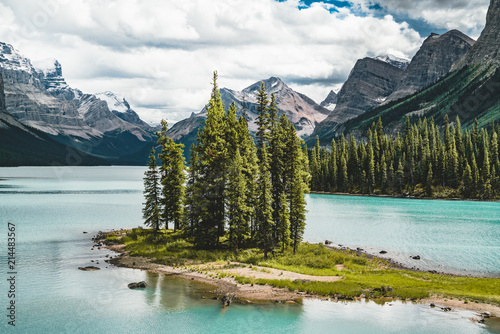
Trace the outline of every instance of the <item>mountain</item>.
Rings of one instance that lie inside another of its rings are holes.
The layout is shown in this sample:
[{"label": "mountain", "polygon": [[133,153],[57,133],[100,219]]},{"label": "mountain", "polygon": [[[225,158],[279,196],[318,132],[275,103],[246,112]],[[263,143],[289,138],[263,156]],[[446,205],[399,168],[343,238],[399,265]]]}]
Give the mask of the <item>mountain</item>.
[{"label": "mountain", "polygon": [[138,114],[133,110],[131,108],[129,104],[124,97],[118,97],[115,93],[108,91],[103,92],[95,94],[97,98],[106,102],[109,110],[118,117],[127,122],[138,126],[146,130],[150,130],[150,126],[140,118]]},{"label": "mountain", "polygon": [[491,0],[486,19],[486,25],[477,41],[468,53],[460,60],[454,64],[453,68],[454,70],[462,68],[464,66],[473,66],[476,64],[481,64],[485,66],[491,65],[498,66],[500,65],[500,57],[499,53],[500,45],[500,0]]},{"label": "mountain", "polygon": [[108,165],[106,161],[86,154],[54,141],[46,134],[40,131],[22,124],[14,117],[6,111],[6,107],[4,89],[4,84],[2,76],[0,74],[0,166],[25,166],[29,165],[38,166],[75,165]]},{"label": "mountain", "polygon": [[109,159],[115,159],[122,155],[128,154],[140,149],[148,142],[154,139],[153,129],[143,122],[129,106],[124,110],[118,110],[114,112],[110,110],[107,100],[102,100],[93,94],[84,94],[80,90],[71,88],[65,81],[60,63],[53,59],[32,63],[29,59],[23,56],[10,45],[0,42],[0,72],[5,79],[6,110],[22,123],[46,133],[57,141],[64,144],[91,154]]},{"label": "mountain", "polygon": [[320,103],[320,107],[321,106],[331,111],[333,111],[335,108],[337,104],[338,100],[338,95],[332,90],[331,90],[328,95],[323,102]]},{"label": "mountain", "polygon": [[[311,134],[316,126],[328,116],[329,110],[317,104],[310,98],[289,88],[280,78],[272,77],[266,80],[263,80],[266,90],[269,96],[274,93],[279,114],[286,114],[289,119],[294,125],[299,136],[305,137]],[[240,115],[244,107],[246,111],[249,122],[249,131],[254,134],[257,130],[257,126],[255,122],[258,116],[257,109],[257,92],[262,82],[257,82],[241,91],[237,91],[226,88],[220,89],[221,98],[226,109],[234,101]],[[187,149],[191,146],[196,137],[198,129],[202,121],[206,120],[206,109],[196,114],[192,114],[191,117],[174,124],[168,131],[168,135],[173,139],[184,144]]]},{"label": "mountain", "polygon": [[331,139],[335,136],[335,132],[338,126],[350,119],[360,115],[383,102],[386,101],[387,97],[394,91],[404,72],[403,70],[388,63],[377,59],[369,58],[365,58],[357,61],[348,78],[339,92],[337,105],[327,118],[316,127],[313,136],[327,137]]},{"label": "mountain", "polygon": [[500,24],[499,16],[500,12],[500,0],[492,0],[488,11],[486,25],[478,40],[463,57],[457,60],[451,67],[451,72],[428,87],[422,89],[410,96],[389,102],[343,124],[338,128],[339,132],[352,133],[358,136],[363,136],[368,126],[381,117],[386,132],[393,134],[401,130],[407,116],[417,119],[421,117],[434,118],[436,124],[441,125],[446,114],[452,122],[459,115],[463,128],[470,128],[476,119],[480,127],[488,127],[493,122],[499,123],[500,119]]},{"label": "mountain", "polygon": [[348,122],[352,123],[351,119],[356,118],[365,119],[361,115],[370,110],[388,104],[392,101],[406,97],[434,83],[449,73],[454,63],[464,56],[474,43],[473,39],[456,30],[452,30],[442,35],[431,34],[424,42],[409,64],[405,68],[405,60],[392,56],[379,56],[374,59],[368,58],[358,60],[346,82],[339,93],[338,103],[336,107],[326,120],[319,124],[314,133],[307,141],[309,143],[313,142],[316,135],[320,137],[323,144],[329,143],[332,138],[340,135],[345,128],[344,123]]},{"label": "mountain", "polygon": [[442,35],[432,34],[425,40],[419,50],[412,59],[404,73],[394,92],[389,96],[388,100],[393,100],[410,95],[421,89],[434,83],[439,79],[449,73],[454,63],[465,55],[475,42],[474,40],[457,30],[452,30]]},{"label": "mountain", "polygon": [[399,57],[389,54],[388,55],[384,55],[375,57],[374,59],[382,61],[387,63],[393,66],[403,70],[407,70],[406,69],[410,63],[411,60],[406,58]]}]

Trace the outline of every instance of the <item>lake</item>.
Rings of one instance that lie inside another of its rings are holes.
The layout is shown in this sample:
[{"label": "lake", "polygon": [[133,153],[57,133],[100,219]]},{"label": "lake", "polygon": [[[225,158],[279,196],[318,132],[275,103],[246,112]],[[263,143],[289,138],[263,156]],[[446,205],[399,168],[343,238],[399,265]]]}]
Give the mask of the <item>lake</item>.
[{"label": "lake", "polygon": [[[303,305],[235,305],[221,310],[219,302],[200,298],[206,294],[206,287],[198,283],[130,269],[108,266],[103,259],[112,253],[106,250],[91,250],[91,236],[100,230],[138,227],[141,223],[143,167],[22,167],[18,168],[0,168],[0,216],[2,220],[0,264],[3,275],[7,272],[7,223],[14,223],[16,230],[16,333],[91,333],[95,332],[174,333],[198,332],[203,333],[299,333],[322,332],[355,333],[487,333],[498,332],[498,328],[473,323],[467,320],[475,314],[465,311],[441,312],[426,305],[397,302],[377,304],[373,302],[334,303],[330,301],[306,300]],[[312,242],[328,240],[350,247],[361,247],[370,252],[387,251],[389,256],[412,265],[408,256],[418,254],[422,259],[415,265],[449,271],[497,276],[500,272],[500,203],[404,200],[383,198],[315,195],[308,195],[308,212],[305,239]],[[6,279],[1,279],[2,332],[15,332],[7,323],[8,287]],[[141,291],[127,289],[128,282],[146,280],[149,287]],[[99,265],[103,270],[92,272],[78,271],[78,266]]]}]

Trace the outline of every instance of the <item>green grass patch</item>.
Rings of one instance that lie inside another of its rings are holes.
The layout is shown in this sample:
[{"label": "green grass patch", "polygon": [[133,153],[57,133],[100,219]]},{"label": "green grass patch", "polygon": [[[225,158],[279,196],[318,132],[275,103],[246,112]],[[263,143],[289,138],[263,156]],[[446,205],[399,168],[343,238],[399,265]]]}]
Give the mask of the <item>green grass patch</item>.
[{"label": "green grass patch", "polygon": [[[237,267],[248,266],[253,270],[269,272],[269,270],[255,267],[255,265],[317,276],[341,276],[341,280],[333,282],[322,282],[302,280],[258,279],[240,276],[234,278],[241,284],[266,284],[295,291],[300,291],[328,296],[341,295],[348,297],[356,297],[364,294],[367,298],[390,297],[415,300],[434,295],[465,300],[469,302],[482,302],[500,305],[500,279],[460,277],[390,268],[385,260],[368,258],[364,255],[357,255],[355,251],[347,250],[333,250],[321,244],[301,243],[295,255],[291,250],[278,252],[266,259],[258,249],[243,249],[236,253],[230,249],[208,250],[196,249],[190,241],[179,232],[161,230],[157,232],[145,229],[134,229],[121,238],[117,238],[110,234],[108,240],[124,243],[132,256],[142,256],[154,259],[156,262],[176,266],[182,266],[200,263],[215,262],[223,265],[221,269],[229,269]],[[219,273],[213,277],[223,278],[229,274]]]}]

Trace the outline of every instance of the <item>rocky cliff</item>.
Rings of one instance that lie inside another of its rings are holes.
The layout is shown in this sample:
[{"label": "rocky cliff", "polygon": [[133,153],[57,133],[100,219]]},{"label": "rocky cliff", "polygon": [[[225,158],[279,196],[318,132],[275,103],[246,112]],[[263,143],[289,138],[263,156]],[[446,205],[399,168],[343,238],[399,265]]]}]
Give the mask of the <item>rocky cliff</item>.
[{"label": "rocky cliff", "polygon": [[410,95],[417,91],[434,83],[439,79],[449,73],[454,63],[465,55],[475,42],[474,40],[457,30],[452,30],[442,35],[431,34],[424,42],[409,64],[395,90],[388,98],[388,100],[393,100]]},{"label": "rocky cliff", "polygon": [[333,90],[331,91],[330,91],[328,95],[325,99],[325,100],[320,103],[320,107],[321,106],[331,111],[333,111],[335,108],[338,102],[338,95]]},{"label": "rocky cliff", "polygon": [[500,66],[500,0],[491,0],[486,19],[486,25],[477,41],[467,54],[461,59],[454,64],[453,68],[454,70],[459,69],[466,65],[471,65],[481,64],[487,66],[489,65]]},{"label": "rocky cliff", "polygon": [[107,102],[89,94],[83,94],[80,90],[71,88],[66,82],[63,76],[61,64],[55,59],[33,63],[10,45],[0,42],[0,73],[5,77],[6,110],[22,123],[45,132],[61,143],[83,150],[89,153],[105,157],[115,158],[141,148],[154,138],[153,129],[143,122],[129,106],[123,115],[113,113],[110,109]]},{"label": "rocky cliff", "polygon": [[75,165],[102,165],[109,164],[105,161],[66,146],[53,140],[47,134],[23,124],[6,111],[3,77],[0,73],[0,166],[23,166],[32,165],[36,166]]},{"label": "rocky cliff", "polygon": [[350,119],[360,115],[385,101],[390,94],[394,91],[403,74],[403,70],[391,64],[381,60],[370,58],[365,58],[357,61],[348,78],[344,84],[338,95],[338,100],[335,109],[330,113],[326,119],[317,126],[314,132],[313,137],[317,135],[321,137],[333,137],[338,126]]}]

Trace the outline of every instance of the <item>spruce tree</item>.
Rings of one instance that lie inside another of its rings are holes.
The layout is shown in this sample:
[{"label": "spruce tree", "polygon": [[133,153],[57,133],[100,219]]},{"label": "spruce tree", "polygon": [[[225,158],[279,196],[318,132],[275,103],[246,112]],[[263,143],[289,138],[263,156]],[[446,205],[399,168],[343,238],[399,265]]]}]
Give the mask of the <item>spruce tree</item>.
[{"label": "spruce tree", "polygon": [[261,158],[259,162],[259,168],[260,172],[258,178],[257,184],[256,213],[256,240],[259,247],[263,250],[265,259],[267,257],[269,252],[274,252],[275,242],[274,234],[275,228],[273,220],[272,199],[272,186],[270,176],[270,159],[267,146],[267,143],[264,142],[261,148]]},{"label": "spruce tree", "polygon": [[242,245],[244,239],[248,236],[250,231],[249,222],[250,209],[248,206],[246,180],[243,174],[243,160],[238,149],[236,149],[235,156],[229,168],[228,173],[227,202],[227,215],[229,227],[229,240],[235,252],[237,252]]},{"label": "spruce tree", "polygon": [[144,182],[144,192],[145,201],[143,209],[143,217],[145,225],[151,227],[157,232],[160,228],[161,221],[160,216],[160,198],[161,194],[160,181],[160,177],[156,160],[155,148],[152,148],[148,162],[148,168],[145,173]]},{"label": "spruce tree", "polygon": [[207,106],[207,119],[199,130],[197,139],[192,151],[191,167],[192,171],[191,176],[195,185],[192,189],[196,192],[195,197],[201,199],[199,203],[192,203],[196,206],[195,210],[201,214],[194,232],[196,246],[203,248],[213,248],[218,246],[219,242],[225,231],[225,191],[227,178],[228,156],[228,147],[226,137],[227,124],[226,116],[217,83],[217,72],[214,72],[213,83],[211,98]]},{"label": "spruce tree", "polygon": [[185,190],[184,186],[185,180],[185,167],[183,153],[183,144],[177,144],[170,138],[166,134],[168,126],[167,121],[161,120],[162,127],[161,131],[157,133],[158,139],[158,144],[161,150],[159,157],[161,161],[160,171],[162,188],[162,201],[161,216],[166,229],[171,221],[174,226],[174,231],[180,228],[183,217],[183,213],[185,194]]},{"label": "spruce tree", "polygon": [[302,240],[305,229],[306,221],[305,212],[306,214],[306,204],[304,192],[305,192],[304,171],[300,161],[301,159],[301,153],[300,142],[298,138],[294,138],[296,142],[294,146],[296,159],[292,160],[292,178],[289,197],[290,217],[290,237],[294,254],[296,251],[298,246]]}]

